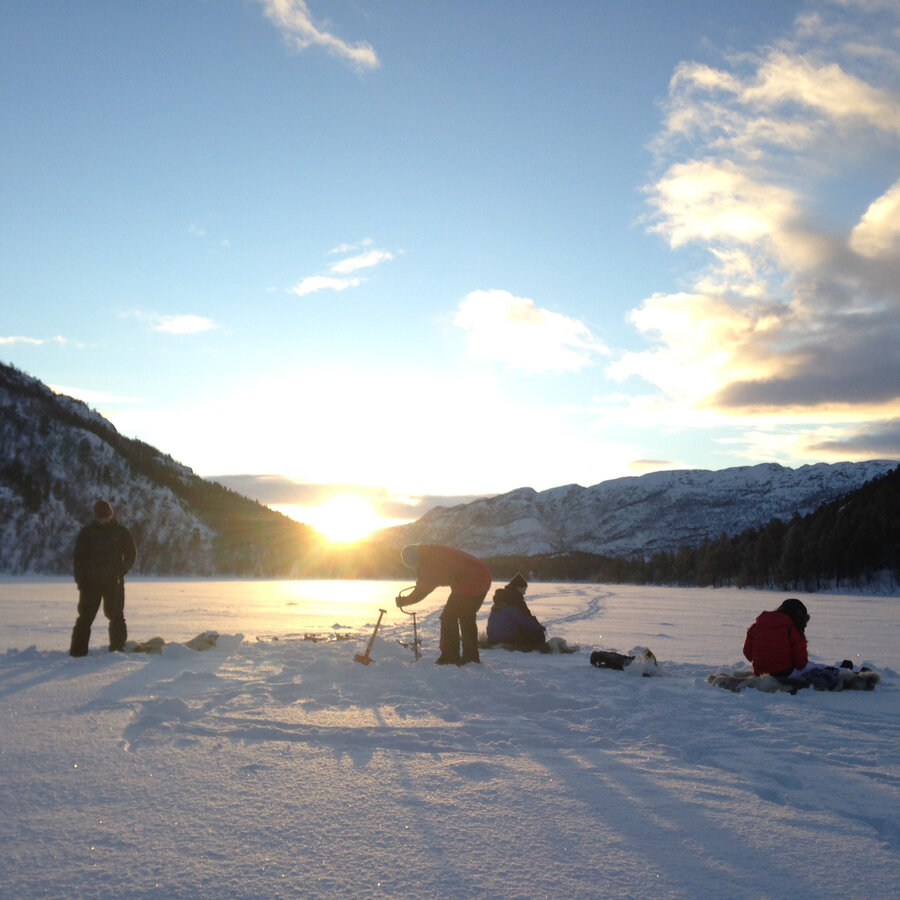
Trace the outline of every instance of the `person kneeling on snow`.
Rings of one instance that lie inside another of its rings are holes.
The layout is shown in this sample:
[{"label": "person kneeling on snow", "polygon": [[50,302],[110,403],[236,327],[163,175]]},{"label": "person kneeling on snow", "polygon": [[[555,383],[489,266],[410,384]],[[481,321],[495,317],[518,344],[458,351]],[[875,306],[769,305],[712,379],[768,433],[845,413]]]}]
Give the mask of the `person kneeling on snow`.
[{"label": "person kneeling on snow", "polygon": [[493,603],[487,625],[487,636],[489,644],[502,644],[514,650],[530,651],[537,649],[542,650],[546,647],[545,628],[531,612],[526,603],[524,597],[528,584],[522,574],[518,574],[503,588],[496,590],[493,596]]},{"label": "person kneeling on snow", "polygon": [[775,610],[761,613],[747,631],[743,651],[744,655],[752,664],[755,676],[768,674],[778,677],[786,677],[796,670],[803,670],[808,664],[807,644],[805,630],[810,618],[805,605],[797,598],[788,598]]}]

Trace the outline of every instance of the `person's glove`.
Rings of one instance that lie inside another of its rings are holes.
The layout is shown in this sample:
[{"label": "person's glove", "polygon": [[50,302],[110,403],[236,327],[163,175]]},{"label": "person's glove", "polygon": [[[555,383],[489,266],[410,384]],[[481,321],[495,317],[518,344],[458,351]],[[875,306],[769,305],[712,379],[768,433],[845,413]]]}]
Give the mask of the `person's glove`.
[{"label": "person's glove", "polygon": [[409,605],[411,601],[409,600],[408,596],[404,596],[403,594],[398,594],[395,600],[396,605],[398,608],[402,608],[407,605]]}]

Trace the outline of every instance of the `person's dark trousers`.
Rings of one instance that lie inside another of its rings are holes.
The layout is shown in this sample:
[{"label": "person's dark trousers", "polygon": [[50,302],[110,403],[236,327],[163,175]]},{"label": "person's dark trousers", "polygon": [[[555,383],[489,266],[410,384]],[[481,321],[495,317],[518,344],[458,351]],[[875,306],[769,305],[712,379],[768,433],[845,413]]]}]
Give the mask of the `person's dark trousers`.
[{"label": "person's dark trousers", "polygon": [[120,580],[102,585],[85,585],[80,591],[77,620],[71,634],[70,655],[78,657],[87,655],[91,628],[102,601],[104,614],[109,621],[109,651],[123,651],[127,636],[127,628],[124,616],[124,581]]},{"label": "person's dark trousers", "polygon": [[455,664],[460,665],[470,662],[480,662],[477,638],[476,615],[486,595],[479,597],[464,597],[451,592],[440,618],[440,656],[437,662],[441,664]]}]

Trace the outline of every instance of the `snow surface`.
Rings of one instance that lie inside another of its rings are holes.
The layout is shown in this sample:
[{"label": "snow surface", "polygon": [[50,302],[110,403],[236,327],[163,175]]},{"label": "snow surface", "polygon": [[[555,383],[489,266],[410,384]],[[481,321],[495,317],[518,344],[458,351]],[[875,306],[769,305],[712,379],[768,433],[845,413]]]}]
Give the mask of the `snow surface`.
[{"label": "snow surface", "polygon": [[[873,693],[732,694],[704,683],[707,673],[740,664],[744,630],[760,610],[777,606],[786,595],[763,592],[559,584],[532,584],[528,602],[550,633],[582,648],[570,656],[483,651],[481,666],[434,667],[442,589],[417,606],[423,660],[395,641],[411,637],[411,618],[395,608],[392,599],[404,584],[385,582],[279,582],[129,581],[126,609],[131,638],[171,640],[162,655],[107,653],[101,613],[87,659],[65,654],[75,610],[75,589],[68,579],[0,581],[0,894],[17,898],[369,898],[728,898],[896,897],[900,872],[900,599],[827,595],[803,596],[812,614],[808,634],[813,660],[870,662],[883,673]],[[663,677],[643,678],[588,665],[592,648],[626,650],[648,645],[661,661]],[[365,647],[380,606],[388,610],[368,667],[352,661]],[[221,633],[216,648],[198,653],[182,643],[205,629]],[[302,640],[305,633],[351,635],[350,640]],[[489,600],[478,619],[484,629]]]}]

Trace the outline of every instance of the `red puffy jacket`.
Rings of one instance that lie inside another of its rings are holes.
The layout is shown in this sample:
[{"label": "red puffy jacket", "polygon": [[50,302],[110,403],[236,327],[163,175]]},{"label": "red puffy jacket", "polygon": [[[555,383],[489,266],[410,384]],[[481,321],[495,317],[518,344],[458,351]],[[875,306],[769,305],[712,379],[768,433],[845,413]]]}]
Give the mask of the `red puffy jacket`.
[{"label": "red puffy jacket", "polygon": [[418,549],[419,557],[416,586],[406,599],[404,605],[417,602],[425,597],[438,586],[450,586],[452,592],[462,597],[483,598],[490,588],[493,579],[490,571],[482,561],[471,555],[455,548],[439,545],[420,545]]},{"label": "red puffy jacket", "polygon": [[743,649],[744,656],[752,663],[754,674],[788,674],[795,669],[803,669],[808,663],[807,642],[804,634],[787,614],[776,610],[761,613],[747,631]]}]

